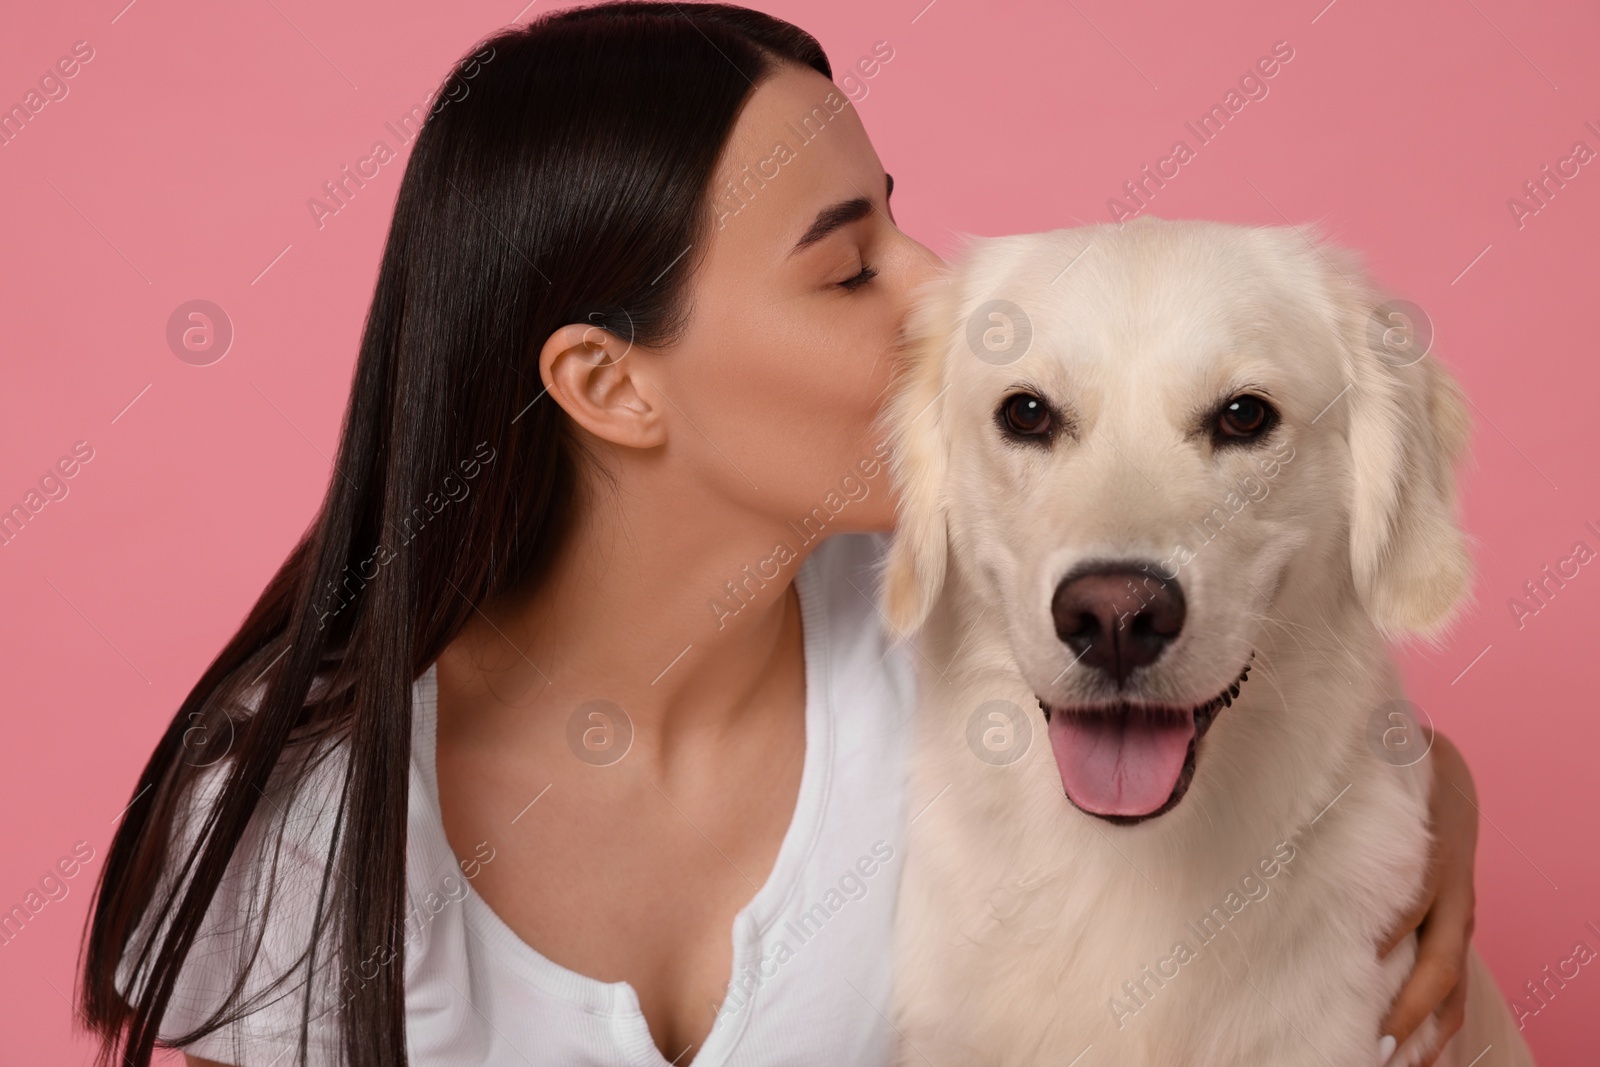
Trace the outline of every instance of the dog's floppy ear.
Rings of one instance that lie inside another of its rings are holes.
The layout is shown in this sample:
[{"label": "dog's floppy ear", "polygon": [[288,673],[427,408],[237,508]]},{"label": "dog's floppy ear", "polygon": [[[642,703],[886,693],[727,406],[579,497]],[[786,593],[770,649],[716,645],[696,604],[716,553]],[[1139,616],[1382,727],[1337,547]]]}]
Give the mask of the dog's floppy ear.
[{"label": "dog's floppy ear", "polygon": [[955,282],[941,277],[920,289],[902,337],[894,391],[884,410],[892,451],[890,467],[898,498],[896,528],[886,559],[883,587],[883,611],[896,634],[913,632],[924,623],[944,585],[948,551],[947,509],[944,496],[948,459],[943,399],[949,348],[956,334],[955,314],[959,288]]},{"label": "dog's floppy ear", "polygon": [[1448,623],[1468,590],[1472,573],[1465,535],[1457,523],[1455,465],[1466,453],[1471,424],[1462,392],[1446,370],[1425,349],[1431,345],[1431,328],[1415,307],[1386,302],[1355,253],[1322,243],[1321,250],[1335,267],[1328,274],[1349,381],[1347,435],[1352,460],[1351,561],[1357,590],[1371,619],[1388,636],[1412,634],[1432,637]]}]

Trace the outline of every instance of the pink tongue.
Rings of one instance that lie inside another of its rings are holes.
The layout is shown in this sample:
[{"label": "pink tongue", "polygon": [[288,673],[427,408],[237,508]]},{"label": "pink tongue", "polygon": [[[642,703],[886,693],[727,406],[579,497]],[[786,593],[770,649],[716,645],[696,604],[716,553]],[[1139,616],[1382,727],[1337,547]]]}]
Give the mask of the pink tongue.
[{"label": "pink tongue", "polygon": [[1073,802],[1087,811],[1105,815],[1146,815],[1162,806],[1173,792],[1186,759],[1188,745],[1195,732],[1192,714],[1172,725],[1158,724],[1146,718],[1117,714],[1086,716],[1063,711],[1052,714],[1048,731],[1065,790]]}]

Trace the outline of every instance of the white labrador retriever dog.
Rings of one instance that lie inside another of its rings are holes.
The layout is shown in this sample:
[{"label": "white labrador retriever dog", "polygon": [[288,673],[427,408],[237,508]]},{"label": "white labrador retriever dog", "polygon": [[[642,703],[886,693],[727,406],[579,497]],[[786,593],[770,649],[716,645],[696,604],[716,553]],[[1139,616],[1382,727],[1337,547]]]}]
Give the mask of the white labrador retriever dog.
[{"label": "white labrador retriever dog", "polygon": [[[1430,737],[1405,702],[1386,637],[1436,634],[1469,586],[1470,564],[1454,514],[1454,463],[1464,455],[1469,421],[1457,387],[1377,293],[1354,255],[1294,230],[1144,219],[1136,222],[978,241],[913,317],[901,383],[887,410],[902,515],[884,573],[884,611],[897,631],[915,634],[925,680],[897,934],[895,1009],[904,1064],[1225,1067],[1371,1067],[1384,1013],[1415,959],[1414,936],[1379,963],[1380,937],[1419,898],[1426,868]],[[1437,1062],[1454,1067],[1532,1064],[1493,978],[1473,952],[1465,1026]],[[1431,1018],[1391,1061],[1411,1065],[1439,1041]]]}]

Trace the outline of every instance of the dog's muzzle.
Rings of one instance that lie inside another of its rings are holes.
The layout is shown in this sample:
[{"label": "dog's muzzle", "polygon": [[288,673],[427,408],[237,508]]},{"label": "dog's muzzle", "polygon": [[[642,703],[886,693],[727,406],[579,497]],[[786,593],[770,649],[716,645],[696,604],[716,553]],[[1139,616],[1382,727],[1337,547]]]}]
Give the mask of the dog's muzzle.
[{"label": "dog's muzzle", "polygon": [[1230,706],[1248,677],[1254,651],[1235,680],[1217,696],[1200,705],[1187,707],[1128,702],[1075,707],[1053,707],[1040,701],[1066,796],[1078,809],[1116,824],[1131,824],[1166,813],[1182,799],[1194,775],[1197,745],[1221,709]]}]

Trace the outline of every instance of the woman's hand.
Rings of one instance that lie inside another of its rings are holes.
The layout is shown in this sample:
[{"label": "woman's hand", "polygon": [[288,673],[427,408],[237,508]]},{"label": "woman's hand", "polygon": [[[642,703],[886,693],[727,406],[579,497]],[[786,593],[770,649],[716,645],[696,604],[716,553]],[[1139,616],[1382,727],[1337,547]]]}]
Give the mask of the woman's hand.
[{"label": "woman's hand", "polygon": [[1439,1014],[1439,1037],[1436,1047],[1429,1049],[1421,1067],[1432,1065],[1448,1040],[1463,1026],[1467,989],[1467,952],[1474,925],[1474,859],[1478,828],[1477,793],[1469,770],[1459,751],[1441,733],[1433,731],[1433,779],[1430,795],[1430,822],[1435,844],[1430,860],[1423,899],[1414,912],[1402,918],[1380,949],[1379,958],[1384,958],[1414,929],[1419,935],[1418,955],[1412,972],[1394,1000],[1379,1033],[1393,1036],[1397,1048],[1435,1011]]}]

